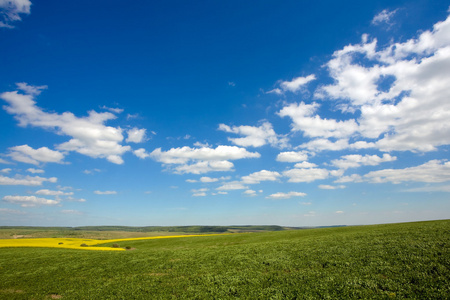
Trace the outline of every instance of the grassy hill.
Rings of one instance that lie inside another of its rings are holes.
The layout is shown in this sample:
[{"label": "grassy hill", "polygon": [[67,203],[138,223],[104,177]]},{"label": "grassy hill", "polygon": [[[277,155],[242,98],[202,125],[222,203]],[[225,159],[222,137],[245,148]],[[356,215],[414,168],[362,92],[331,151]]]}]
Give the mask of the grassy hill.
[{"label": "grassy hill", "polygon": [[439,221],[350,227],[343,227],[251,233],[153,240],[127,241],[122,247],[128,246],[136,250],[119,252],[102,252],[64,249],[26,248],[1,248],[0,254],[0,299],[140,299],[345,299],[349,298],[370,299],[448,299],[450,294],[450,220]]}]

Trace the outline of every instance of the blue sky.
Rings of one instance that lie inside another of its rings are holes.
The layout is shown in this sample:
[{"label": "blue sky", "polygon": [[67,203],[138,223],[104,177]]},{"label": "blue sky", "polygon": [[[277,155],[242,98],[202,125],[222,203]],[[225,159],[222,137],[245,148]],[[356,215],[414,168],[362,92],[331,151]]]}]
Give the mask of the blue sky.
[{"label": "blue sky", "polygon": [[54,1],[0,0],[0,207],[0,225],[78,226],[83,225],[195,225],[272,224],[296,226],[371,224],[450,218],[450,166],[450,34],[449,1],[183,1]]}]

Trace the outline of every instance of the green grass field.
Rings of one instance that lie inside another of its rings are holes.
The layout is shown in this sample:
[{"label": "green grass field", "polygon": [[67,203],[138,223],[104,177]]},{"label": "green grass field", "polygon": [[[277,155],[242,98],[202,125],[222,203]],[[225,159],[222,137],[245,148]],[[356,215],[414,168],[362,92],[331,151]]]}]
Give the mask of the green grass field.
[{"label": "green grass field", "polygon": [[450,220],[438,221],[381,225],[298,230],[167,239],[128,241],[120,247],[130,246],[136,250],[111,252],[47,248],[0,248],[0,299],[263,299],[450,299]]}]

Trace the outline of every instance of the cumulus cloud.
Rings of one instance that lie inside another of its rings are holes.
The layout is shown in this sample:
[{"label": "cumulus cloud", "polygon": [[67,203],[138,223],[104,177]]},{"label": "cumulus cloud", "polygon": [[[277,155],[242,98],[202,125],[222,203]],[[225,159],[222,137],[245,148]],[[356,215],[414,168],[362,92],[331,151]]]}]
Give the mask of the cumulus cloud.
[{"label": "cumulus cloud", "polygon": [[180,165],[173,168],[174,172],[181,174],[185,173],[200,174],[215,171],[231,171],[235,165],[228,160],[234,160],[248,158],[259,158],[260,154],[256,152],[250,152],[245,149],[234,146],[219,146],[214,149],[209,147],[193,148],[185,146],[180,148],[173,148],[167,151],[162,151],[160,147],[156,149],[149,155],[155,160],[168,165],[176,164]]},{"label": "cumulus cloud", "polygon": [[46,147],[42,147],[37,149],[33,149],[33,148],[27,145],[20,145],[22,146],[17,146],[9,148],[10,153],[7,155],[16,161],[30,164],[39,165],[39,163],[63,163],[64,154],[58,151],[52,150]]},{"label": "cumulus cloud", "polygon": [[146,140],[146,129],[143,129],[133,128],[127,131],[128,136],[126,140],[126,142],[130,143],[131,142],[136,143],[140,143]]},{"label": "cumulus cloud", "polygon": [[278,154],[276,160],[280,162],[298,162],[305,161],[308,159],[308,155],[306,152],[302,151],[297,152],[291,151],[287,152],[282,152]]},{"label": "cumulus cloud", "polygon": [[206,183],[210,183],[219,181],[219,179],[217,178],[205,177],[201,177],[200,180],[201,182]]},{"label": "cumulus cloud", "polygon": [[235,144],[239,146],[248,147],[250,146],[255,147],[259,147],[264,145],[269,144],[275,147],[283,148],[287,146],[287,138],[276,134],[272,126],[269,122],[264,122],[261,126],[257,127],[251,126],[235,126],[231,127],[224,124],[220,124],[218,129],[230,133],[232,133],[244,136],[240,138],[228,138],[228,140]]},{"label": "cumulus cloud", "polygon": [[28,125],[56,131],[57,134],[71,137],[70,140],[57,146],[57,149],[63,151],[74,151],[95,158],[105,158],[109,161],[118,164],[124,163],[121,157],[125,152],[132,150],[130,146],[123,146],[119,143],[123,142],[122,128],[107,126],[104,123],[117,117],[109,112],[98,113],[94,111],[89,111],[87,117],[76,117],[73,113],[67,112],[60,114],[47,112],[37,106],[35,100],[36,94],[30,86],[26,86],[25,95],[16,91],[0,93],[0,98],[9,103],[3,107],[8,113],[14,115],[19,122],[19,126],[24,127]]},{"label": "cumulus cloud", "polygon": [[133,154],[140,158],[140,159],[144,159],[150,156],[150,154],[146,152],[147,151],[143,148],[139,148],[139,149],[133,151]]},{"label": "cumulus cloud", "polygon": [[11,171],[13,170],[10,168],[5,168],[1,170],[0,169],[0,173],[4,173],[7,174]]},{"label": "cumulus cloud", "polygon": [[30,14],[30,8],[32,4],[30,0],[0,0],[0,27],[10,28],[14,28],[14,26],[10,24],[17,21],[21,21],[21,14]]},{"label": "cumulus cloud", "polygon": [[15,185],[34,186],[38,186],[42,185],[43,182],[49,182],[54,183],[58,182],[56,177],[47,178],[36,176],[16,176],[13,178],[0,175],[0,185]]},{"label": "cumulus cloud", "polygon": [[341,159],[331,160],[331,164],[341,169],[356,168],[362,166],[374,166],[378,165],[383,162],[389,162],[394,161],[398,158],[385,153],[382,157],[375,155],[350,155],[342,156]]},{"label": "cumulus cloud", "polygon": [[3,197],[3,201],[14,204],[18,204],[22,207],[32,207],[44,205],[55,205],[59,204],[59,200],[53,200],[44,198],[40,198],[35,196],[9,196],[9,195]]},{"label": "cumulus cloud", "polygon": [[289,199],[293,197],[303,197],[307,195],[306,193],[292,191],[287,193],[280,192],[273,194],[270,195],[265,198],[270,199],[276,199],[274,200],[283,199]]},{"label": "cumulus cloud", "polygon": [[[334,100],[336,112],[334,118],[322,118],[322,107],[316,102],[308,104],[303,102],[288,104],[277,113],[281,117],[289,117],[292,121],[292,130],[300,132],[310,140],[303,143],[300,147],[313,151],[375,148],[384,152],[395,151],[412,151],[421,152],[434,151],[440,146],[450,144],[450,104],[448,100],[450,96],[450,75],[448,71],[450,67],[450,16],[446,20],[436,23],[431,30],[421,32],[417,37],[401,42],[392,42],[386,46],[380,47],[375,39],[370,39],[368,35],[362,35],[361,43],[348,45],[334,53],[332,58],[325,65],[333,83],[319,86],[313,93],[316,100]],[[373,22],[388,22],[394,12],[384,11]]]},{"label": "cumulus cloud", "polygon": [[306,169],[318,167],[317,166],[316,164],[305,161],[302,162],[298,163],[294,165],[295,168],[302,169]]},{"label": "cumulus cloud", "polygon": [[303,102],[299,103],[293,103],[285,107],[278,112],[278,115],[282,117],[289,117],[293,120],[292,129],[294,131],[302,131],[305,136],[310,137],[341,138],[348,137],[357,131],[358,127],[357,123],[353,120],[337,121],[333,119],[323,119],[316,113],[320,105],[318,103],[306,104]]},{"label": "cumulus cloud", "polygon": [[224,172],[233,170],[234,164],[228,161],[199,161],[195,163],[183,164],[178,166],[173,169],[175,173],[180,174],[190,173],[191,174],[202,174],[210,172]]},{"label": "cumulus cloud", "polygon": [[278,172],[265,170],[260,170],[262,171],[252,173],[252,174],[245,176],[244,175],[241,179],[244,184],[258,184],[262,181],[275,181],[281,176]]},{"label": "cumulus cloud", "polygon": [[311,182],[317,180],[325,179],[329,177],[330,173],[328,170],[319,168],[307,168],[305,169],[291,169],[283,172],[284,176],[289,178],[288,182]]}]

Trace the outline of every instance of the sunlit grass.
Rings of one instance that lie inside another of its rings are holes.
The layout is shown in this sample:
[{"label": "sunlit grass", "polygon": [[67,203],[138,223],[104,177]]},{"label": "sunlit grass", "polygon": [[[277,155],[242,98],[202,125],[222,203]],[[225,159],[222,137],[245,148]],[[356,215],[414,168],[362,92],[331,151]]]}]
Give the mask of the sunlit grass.
[{"label": "sunlit grass", "polygon": [[64,299],[295,299],[450,299],[450,219],[441,221],[285,231],[207,236],[176,236],[177,238],[120,239],[108,240],[68,239],[66,243],[73,241],[77,248],[82,243],[89,245],[82,250],[111,247],[116,243],[133,251],[81,251],[77,249],[58,249],[58,244],[51,248],[45,247],[0,248],[0,299],[50,299],[56,297]]}]

